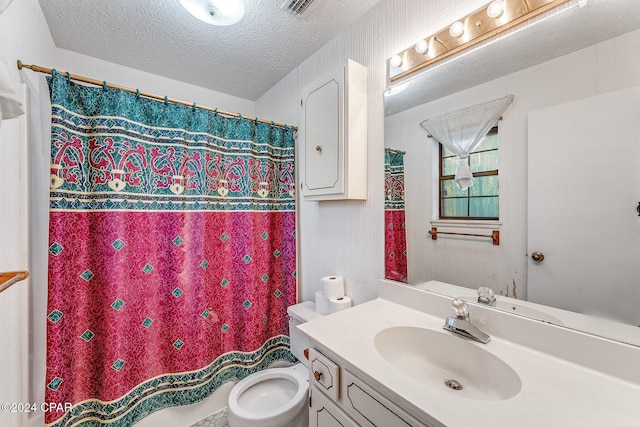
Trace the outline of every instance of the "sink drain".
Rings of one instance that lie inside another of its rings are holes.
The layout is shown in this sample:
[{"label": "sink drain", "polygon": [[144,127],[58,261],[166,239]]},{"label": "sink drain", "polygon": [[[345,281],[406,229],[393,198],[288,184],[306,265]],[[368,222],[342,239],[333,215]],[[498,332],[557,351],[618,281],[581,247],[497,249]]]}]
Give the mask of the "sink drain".
[{"label": "sink drain", "polygon": [[451,379],[445,381],[445,385],[450,389],[458,391],[463,389],[463,387],[458,381]]}]

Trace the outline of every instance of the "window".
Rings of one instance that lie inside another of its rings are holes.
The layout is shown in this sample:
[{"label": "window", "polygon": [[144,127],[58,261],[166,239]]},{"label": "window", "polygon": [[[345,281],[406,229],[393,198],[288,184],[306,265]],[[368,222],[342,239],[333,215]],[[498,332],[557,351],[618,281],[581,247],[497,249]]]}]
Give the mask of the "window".
[{"label": "window", "polygon": [[457,157],[439,143],[440,157],[439,190],[440,210],[440,219],[464,219],[495,220],[499,219],[498,204],[498,128],[494,127],[487,134],[475,150],[469,156],[467,160],[475,180],[474,185],[463,191],[459,189],[454,180],[458,161]]}]

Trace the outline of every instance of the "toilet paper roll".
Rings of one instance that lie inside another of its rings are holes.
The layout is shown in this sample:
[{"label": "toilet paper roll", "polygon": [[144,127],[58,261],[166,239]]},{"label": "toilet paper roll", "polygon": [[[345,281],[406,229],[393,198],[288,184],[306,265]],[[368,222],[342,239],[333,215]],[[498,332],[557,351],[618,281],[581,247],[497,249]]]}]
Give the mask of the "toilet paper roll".
[{"label": "toilet paper roll", "polygon": [[345,296],[344,285],[344,278],[340,276],[326,276],[321,279],[322,283],[322,290],[324,297],[330,300],[335,299],[341,298]]},{"label": "toilet paper roll", "polygon": [[352,301],[350,297],[346,296],[336,299],[328,299],[328,308],[329,314],[344,310],[352,306]]},{"label": "toilet paper roll", "polygon": [[315,294],[315,310],[317,313],[324,314],[328,314],[329,312],[329,300],[323,296],[323,291],[317,291]]}]

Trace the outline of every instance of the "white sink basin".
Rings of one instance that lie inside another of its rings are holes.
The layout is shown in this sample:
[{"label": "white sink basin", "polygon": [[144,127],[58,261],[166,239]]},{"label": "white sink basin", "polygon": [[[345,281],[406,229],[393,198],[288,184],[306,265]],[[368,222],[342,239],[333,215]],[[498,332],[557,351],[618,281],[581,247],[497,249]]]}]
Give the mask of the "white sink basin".
[{"label": "white sink basin", "polygon": [[[391,365],[404,374],[421,383],[456,396],[472,399],[493,401],[509,399],[518,394],[522,385],[518,374],[505,362],[491,353],[480,348],[481,344],[476,344],[446,332],[416,327],[401,326],[383,329],[374,337],[374,345],[380,355]],[[457,390],[459,384],[462,388]]]}]

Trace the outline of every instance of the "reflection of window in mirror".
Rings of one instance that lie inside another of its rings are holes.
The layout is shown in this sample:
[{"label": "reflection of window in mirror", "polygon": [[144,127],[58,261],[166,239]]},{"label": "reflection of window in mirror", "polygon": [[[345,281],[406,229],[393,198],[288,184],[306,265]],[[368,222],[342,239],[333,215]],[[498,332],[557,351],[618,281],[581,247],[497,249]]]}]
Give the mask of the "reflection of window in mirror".
[{"label": "reflection of window in mirror", "polygon": [[440,161],[439,184],[440,219],[499,220],[498,201],[498,161],[499,157],[498,140],[498,128],[494,127],[487,134],[481,142],[466,160],[469,165],[474,177],[474,184],[464,191],[460,190],[454,180],[459,159],[450,151],[439,144]]}]

